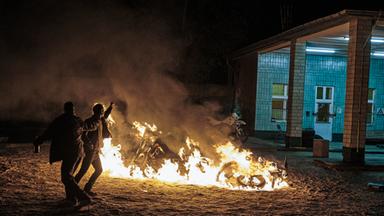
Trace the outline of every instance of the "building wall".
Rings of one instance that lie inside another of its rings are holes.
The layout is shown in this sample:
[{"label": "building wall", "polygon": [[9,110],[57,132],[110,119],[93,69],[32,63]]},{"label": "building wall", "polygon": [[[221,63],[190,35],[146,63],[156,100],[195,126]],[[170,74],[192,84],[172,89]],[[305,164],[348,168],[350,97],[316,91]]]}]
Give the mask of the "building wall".
[{"label": "building wall", "polygon": [[[342,135],[344,124],[344,112],[347,57],[327,55],[307,55],[306,60],[306,67],[303,118],[303,128],[314,128],[314,117],[312,114],[315,109],[315,86],[334,86],[334,112],[336,115],[333,120],[332,133]],[[289,53],[271,52],[258,55],[258,59],[257,92],[255,127],[255,131],[277,131],[276,124],[280,124],[285,131],[285,122],[280,122],[276,123],[271,121],[272,83],[281,83],[288,84],[289,72]],[[369,88],[375,88],[374,109],[376,112],[378,108],[384,108],[384,59],[372,58],[371,62]],[[384,136],[384,115],[379,115],[375,114],[373,124],[367,125],[367,137],[373,137]]]},{"label": "building wall", "polygon": [[[370,71],[369,88],[374,88],[375,90],[374,107],[375,112],[377,112],[379,107],[380,108],[384,108],[384,60],[383,58],[377,59],[379,58],[371,58]],[[376,114],[377,115],[373,115],[373,124],[368,124],[367,127],[367,137],[384,137],[384,115]]]},{"label": "building wall", "polygon": [[[277,129],[276,126],[277,123],[271,122],[272,90],[272,84],[277,83],[288,84],[289,74],[289,54],[285,53],[271,52],[270,53],[260,54],[258,61],[258,70],[256,90],[257,99],[256,104],[256,113],[255,130],[266,131],[273,131]],[[280,123],[284,131],[286,127],[285,123]]]}]

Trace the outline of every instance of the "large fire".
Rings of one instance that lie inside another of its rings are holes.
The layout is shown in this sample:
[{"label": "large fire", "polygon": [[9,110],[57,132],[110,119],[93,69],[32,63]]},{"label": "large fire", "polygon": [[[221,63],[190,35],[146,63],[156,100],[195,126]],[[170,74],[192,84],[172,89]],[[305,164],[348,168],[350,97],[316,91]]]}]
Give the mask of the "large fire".
[{"label": "large fire", "polygon": [[[104,139],[104,145],[101,151],[101,161],[106,174],[112,177],[136,179],[154,179],[168,182],[208,186],[215,186],[232,189],[253,190],[264,190],[266,191],[288,187],[286,180],[287,174],[284,168],[279,168],[275,162],[267,161],[260,157],[256,158],[250,151],[237,149],[230,141],[224,144],[213,146],[220,157],[218,162],[203,156],[198,143],[192,139],[187,137],[183,146],[178,153],[171,156],[166,154],[166,147],[162,146],[161,142],[158,142],[155,134],[162,134],[155,125],[144,123],[134,122],[133,127],[135,131],[135,137],[139,142],[139,146],[133,159],[127,164],[125,163],[121,153],[121,145],[112,145],[112,139]],[[163,156],[159,159],[158,155]]]}]

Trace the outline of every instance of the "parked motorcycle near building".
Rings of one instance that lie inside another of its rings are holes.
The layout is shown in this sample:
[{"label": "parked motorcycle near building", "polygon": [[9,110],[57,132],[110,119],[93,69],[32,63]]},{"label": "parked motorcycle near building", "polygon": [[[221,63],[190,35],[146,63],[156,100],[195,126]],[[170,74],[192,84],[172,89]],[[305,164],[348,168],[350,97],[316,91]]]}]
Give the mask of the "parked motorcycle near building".
[{"label": "parked motorcycle near building", "polygon": [[246,126],[246,122],[242,120],[238,114],[234,112],[231,115],[220,121],[213,118],[208,118],[209,121],[212,126],[220,128],[224,127],[229,128],[229,133],[227,134],[229,139],[234,142],[240,142],[240,144],[244,144],[247,140],[248,138],[248,134]]}]

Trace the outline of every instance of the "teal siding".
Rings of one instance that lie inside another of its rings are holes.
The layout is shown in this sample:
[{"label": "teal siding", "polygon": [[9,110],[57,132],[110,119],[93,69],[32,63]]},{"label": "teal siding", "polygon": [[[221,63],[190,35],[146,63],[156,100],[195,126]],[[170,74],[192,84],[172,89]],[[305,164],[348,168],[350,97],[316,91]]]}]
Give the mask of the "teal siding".
[{"label": "teal siding", "polygon": [[[256,91],[257,91],[256,96],[257,100],[256,105],[256,115],[255,130],[276,130],[276,123],[271,122],[272,90],[272,83],[281,83],[288,84],[289,72],[289,54],[283,53],[273,52],[269,52],[271,53],[260,54],[258,60],[258,73]],[[285,129],[285,124],[281,124],[284,129]]]},{"label": "teal siding", "polygon": [[[336,114],[333,121],[332,133],[343,133],[344,119],[345,86],[346,80],[347,58],[345,57],[326,55],[306,55],[306,69],[304,93],[303,122],[303,128],[314,128],[314,118],[312,114],[315,108],[315,86],[334,86],[334,111]],[[255,130],[260,131],[271,131],[276,130],[276,123],[271,121],[271,109],[272,87],[272,83],[283,83],[288,84],[289,74],[289,54],[276,52],[269,52],[271,53],[260,54],[258,60],[257,96],[256,109],[256,119]],[[376,112],[378,108],[384,108],[384,59],[372,58],[370,74],[369,87],[375,89],[374,108]],[[375,113],[373,124],[367,125],[368,135],[378,135],[374,132],[382,133],[384,129],[384,115],[376,115]],[[284,128],[285,130],[285,123],[279,123]],[[342,113],[337,113],[338,109]]]},{"label": "teal siding", "polygon": [[[381,59],[375,58],[371,58],[370,71],[369,87],[375,89],[374,108],[375,112],[376,112],[378,108],[384,108],[384,59],[380,58]],[[367,135],[378,136],[383,136],[384,134],[382,133],[384,129],[384,115],[379,115],[375,114],[374,116],[373,114],[373,124],[366,125],[368,130]],[[374,133],[376,132],[380,133],[378,134]]]},{"label": "teal siding", "polygon": [[[312,55],[307,55],[306,66],[305,82],[304,91],[304,103],[303,128],[313,128],[314,124],[314,117],[312,114],[315,110],[315,86],[330,86],[334,87],[334,108],[333,113],[337,113],[333,120],[332,129],[333,133],[342,133],[343,131],[344,112],[345,90],[346,77],[347,61],[345,57]],[[341,114],[336,112],[337,108],[341,108],[342,112]],[[311,115],[305,116],[307,110]]]}]

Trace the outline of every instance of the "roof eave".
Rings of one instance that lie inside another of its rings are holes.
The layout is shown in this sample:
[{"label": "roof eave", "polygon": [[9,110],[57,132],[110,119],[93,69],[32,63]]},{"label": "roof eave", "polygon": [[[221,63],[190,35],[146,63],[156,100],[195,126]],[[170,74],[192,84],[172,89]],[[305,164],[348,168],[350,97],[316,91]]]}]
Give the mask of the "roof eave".
[{"label": "roof eave", "polygon": [[324,17],[320,18],[298,26],[263,40],[257,42],[236,51],[232,54],[231,59],[236,59],[241,57],[245,55],[251,54],[270,47],[275,46],[281,43],[286,43],[291,41],[294,39],[302,37],[310,34],[315,33],[334,26],[340,25],[349,21],[351,17],[357,17],[355,16],[363,17],[367,17],[384,18],[383,14],[381,12],[373,11],[349,10],[344,10],[337,13]]}]

